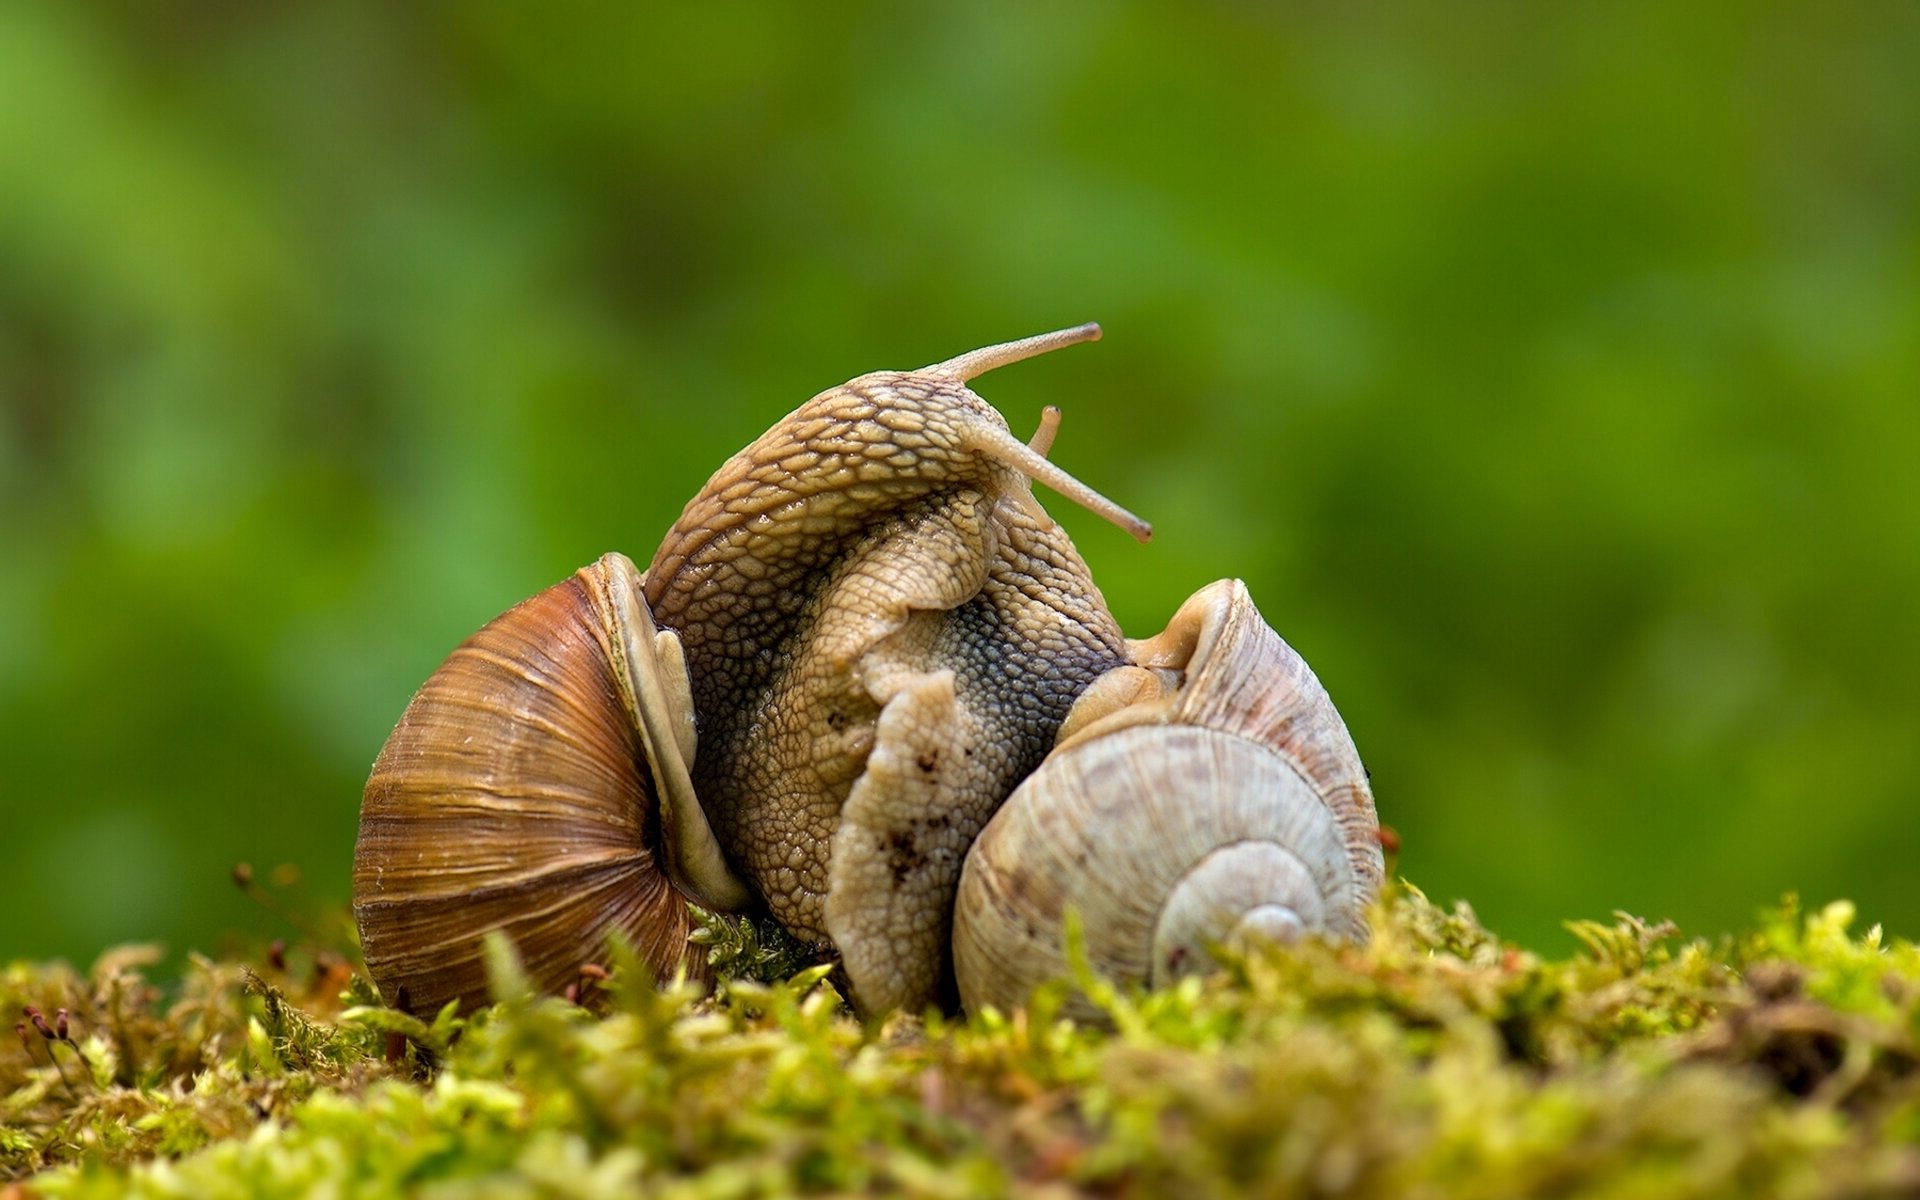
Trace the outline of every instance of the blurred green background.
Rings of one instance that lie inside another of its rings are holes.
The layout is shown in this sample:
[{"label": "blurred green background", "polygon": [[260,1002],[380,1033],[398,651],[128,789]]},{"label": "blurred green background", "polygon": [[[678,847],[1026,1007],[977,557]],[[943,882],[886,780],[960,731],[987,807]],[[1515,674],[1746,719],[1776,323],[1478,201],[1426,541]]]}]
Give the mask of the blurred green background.
[{"label": "blurred green background", "polygon": [[1920,749],[1920,5],[1756,3],[1557,5],[719,5],[662,19],[638,6],[306,2],[0,4],[0,955],[91,957],[111,941],[163,938],[176,953],[287,930],[228,883],[233,861],[298,867],[295,908],[344,903],[363,774],[411,691],[471,629],[609,548],[643,559],[712,468],[798,402],[848,377],[1092,318],[1107,338],[984,378],[978,388],[1025,431],[1048,401],[1066,411],[1055,459],[1157,524],[1147,548],[1052,498],[1129,632],[1153,632],[1201,582],[1235,573],[1331,688],[1367,758],[1407,876],[1532,945],[1556,946],[1562,919],[1624,908],[1709,934],[1737,927],[1785,891],[1852,899],[1897,934],[1920,935]]}]

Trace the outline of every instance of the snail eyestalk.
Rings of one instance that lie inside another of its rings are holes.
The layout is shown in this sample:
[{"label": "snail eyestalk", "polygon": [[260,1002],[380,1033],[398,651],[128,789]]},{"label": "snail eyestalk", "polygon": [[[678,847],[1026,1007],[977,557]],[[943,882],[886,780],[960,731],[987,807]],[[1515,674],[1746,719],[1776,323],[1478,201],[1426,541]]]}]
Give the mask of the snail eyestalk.
[{"label": "snail eyestalk", "polygon": [[1057,406],[1049,405],[1043,408],[1040,424],[1028,443],[1029,447],[1044,457],[1048,454],[1055,440],[1061,420],[1061,411]]},{"label": "snail eyestalk", "polygon": [[[1003,428],[981,423],[972,428],[968,440],[969,448],[1021,473],[1123,529],[1141,543],[1149,541],[1153,532],[1150,524],[1082,482],[1046,458],[1042,450],[1018,440]],[[1045,417],[1035,443],[1044,442],[1045,448],[1051,448],[1052,431]],[[1056,415],[1050,424],[1058,426]]]},{"label": "snail eyestalk", "polygon": [[[1030,443],[1020,443],[1002,428],[977,425],[969,438],[970,448],[1011,468],[1115,524],[1143,543],[1151,539],[1151,525],[1071,476],[1047,459],[1061,417],[1057,408],[1049,405],[1043,412],[1041,424]],[[937,374],[967,382],[991,370],[1067,346],[1100,340],[1100,325],[1089,323],[977,349],[925,368],[915,374]]]},{"label": "snail eyestalk", "polygon": [[946,375],[966,383],[989,371],[1067,346],[1100,340],[1101,334],[1100,325],[1090,322],[1079,326],[1050,332],[974,350],[924,368],[922,373]]}]

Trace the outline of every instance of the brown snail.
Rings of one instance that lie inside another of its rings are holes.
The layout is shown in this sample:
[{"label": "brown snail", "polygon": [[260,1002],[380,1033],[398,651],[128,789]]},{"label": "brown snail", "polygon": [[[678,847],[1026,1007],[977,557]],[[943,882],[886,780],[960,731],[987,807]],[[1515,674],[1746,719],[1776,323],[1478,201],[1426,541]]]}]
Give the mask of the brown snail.
[{"label": "brown snail", "polygon": [[[986,370],[1100,335],[1091,324],[980,350],[912,372],[873,372],[813,398],[723,465],[682,513],[642,576],[615,554],[500,617],[453,654],[414,699],[376,764],[366,792],[355,869],[355,909],[370,970],[386,996],[417,1011],[486,999],[478,945],[496,927],[516,941],[535,983],[557,989],[617,931],[659,972],[701,969],[687,954],[688,899],[719,911],[762,907],[794,934],[840,956],[855,1005],[870,1013],[954,996],[951,924],[962,867],[983,825],[1043,760],[1077,753],[1073,736],[1054,747],[1064,721],[1092,735],[1171,691],[1191,718],[1199,683],[1218,675],[1140,647],[1213,636],[1170,633],[1147,643],[1126,643],[1071,541],[1031,495],[1036,480],[1145,538],[1149,528],[1046,460],[1059,414],[1051,408],[1030,444],[966,384]],[[1372,864],[1345,862],[1352,886],[1329,891],[1322,930],[1364,937],[1362,910],[1379,878],[1377,847]],[[1356,757],[1344,771],[1357,778],[1353,822],[1371,821],[1372,807]],[[1261,681],[1228,680],[1234,691],[1259,693]]]},{"label": "brown snail", "polygon": [[722,860],[686,779],[695,739],[677,640],[658,634],[639,594],[640,574],[623,555],[610,554],[497,618],[461,645],[415,695],[376,761],[364,793],[354,872],[354,908],[367,968],[389,1001],[429,1015],[452,998],[477,1005],[488,995],[480,941],[495,928],[513,938],[535,983],[557,991],[618,932],[658,971],[702,966],[684,954],[693,923],[683,895],[717,908],[743,907],[749,898]]}]

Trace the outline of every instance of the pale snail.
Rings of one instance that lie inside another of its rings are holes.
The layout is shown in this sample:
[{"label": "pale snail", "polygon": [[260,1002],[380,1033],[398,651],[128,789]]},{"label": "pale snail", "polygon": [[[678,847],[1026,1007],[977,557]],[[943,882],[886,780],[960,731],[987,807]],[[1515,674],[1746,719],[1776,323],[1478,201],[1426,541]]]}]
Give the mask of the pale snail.
[{"label": "pale snail", "polygon": [[1067,973],[1062,932],[1069,908],[1080,914],[1088,965],[1118,982],[1160,984],[1207,965],[1214,944],[1243,949],[1250,940],[1288,941],[1308,930],[1363,943],[1369,935],[1364,916],[1383,879],[1382,850],[1367,777],[1344,723],[1305,661],[1265,625],[1240,580],[1220,580],[1191,596],[1160,636],[1129,644],[1130,663],[1103,676],[1072,710],[1048,759],[1016,789],[972,846],[959,889],[953,947],[964,1007],[1017,1007],[1037,985]]},{"label": "pale snail", "polygon": [[[1030,490],[1039,481],[1146,540],[1140,520],[1046,460],[1059,418],[1052,408],[1030,444],[966,385],[987,370],[1100,335],[1092,324],[969,352],[917,371],[872,373],[815,396],[718,469],[678,519],[643,573],[614,553],[518,606],[477,632],[421,687],[380,754],[363,797],[353,903],[369,970],[389,1001],[422,1012],[487,999],[480,946],[486,932],[504,930],[538,985],[558,991],[618,933],[660,974],[705,969],[688,946],[689,900],[715,911],[760,911],[837,956],[854,1004],[864,1014],[966,998],[968,1003],[1019,1003],[1032,973],[1006,972],[993,956],[954,952],[982,927],[953,931],[962,866],[992,900],[962,900],[963,913],[998,909],[1022,936],[1059,950],[1044,917],[1011,914],[1033,887],[982,882],[1004,878],[980,858],[1021,854],[1020,833],[975,844],[983,827],[1014,793],[1019,812],[1045,811],[1044,780],[1072,775],[1070,758],[1143,738],[1138,755],[1181,763],[1189,726],[1244,723],[1211,697],[1265,712],[1276,687],[1293,707],[1255,734],[1262,781],[1292,731],[1308,735],[1308,753],[1297,761],[1332,782],[1308,789],[1255,786],[1272,804],[1318,806],[1299,826],[1320,901],[1267,902],[1246,925],[1288,937],[1302,930],[1364,940],[1365,913],[1382,875],[1365,772],[1312,673],[1259,620],[1242,588],[1220,584],[1198,594],[1165,635],[1125,640],[1065,531],[1048,517]],[[1149,787],[1188,804],[1215,804],[1224,788],[1181,782]],[[1096,871],[1166,847],[1102,842]],[[1238,933],[1217,920],[1184,933],[1183,954]],[[1202,887],[1176,904],[1220,908]]]}]

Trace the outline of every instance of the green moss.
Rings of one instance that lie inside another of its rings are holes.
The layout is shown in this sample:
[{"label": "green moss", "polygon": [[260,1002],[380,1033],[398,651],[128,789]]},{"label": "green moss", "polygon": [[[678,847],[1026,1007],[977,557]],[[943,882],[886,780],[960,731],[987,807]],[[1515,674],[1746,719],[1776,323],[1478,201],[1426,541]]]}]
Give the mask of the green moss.
[{"label": "green moss", "polygon": [[[1369,949],[1312,946],[1240,958],[1219,976],[1154,994],[1125,994],[1086,974],[1042,990],[1024,1013],[855,1021],[819,966],[774,983],[733,978],[708,997],[685,985],[657,987],[617,955],[597,1014],[558,999],[529,997],[511,955],[495,947],[496,1006],[425,1023],[371,1004],[367,986],[332,957],[279,970],[199,962],[166,998],[143,979],[140,953],[109,954],[89,973],[14,965],[0,986],[8,1011],[66,1012],[69,1041],[49,1040],[28,1019],[0,1057],[0,1178],[25,1178],[29,1194],[67,1196],[496,1195],[500,1196],[759,1195],[805,1192],[968,1196],[1034,1190],[1107,1195],[1611,1196],[1862,1195],[1920,1189],[1920,952],[1910,943],[1852,935],[1849,905],[1804,914],[1790,901],[1740,937],[1707,944],[1631,917],[1570,924],[1582,952],[1547,961],[1489,935],[1463,905],[1445,910],[1403,885],[1383,901]],[[774,951],[737,929],[722,936],[741,965],[763,970]],[[1098,1022],[1061,1018],[1073,1003],[1092,1003]]]}]

